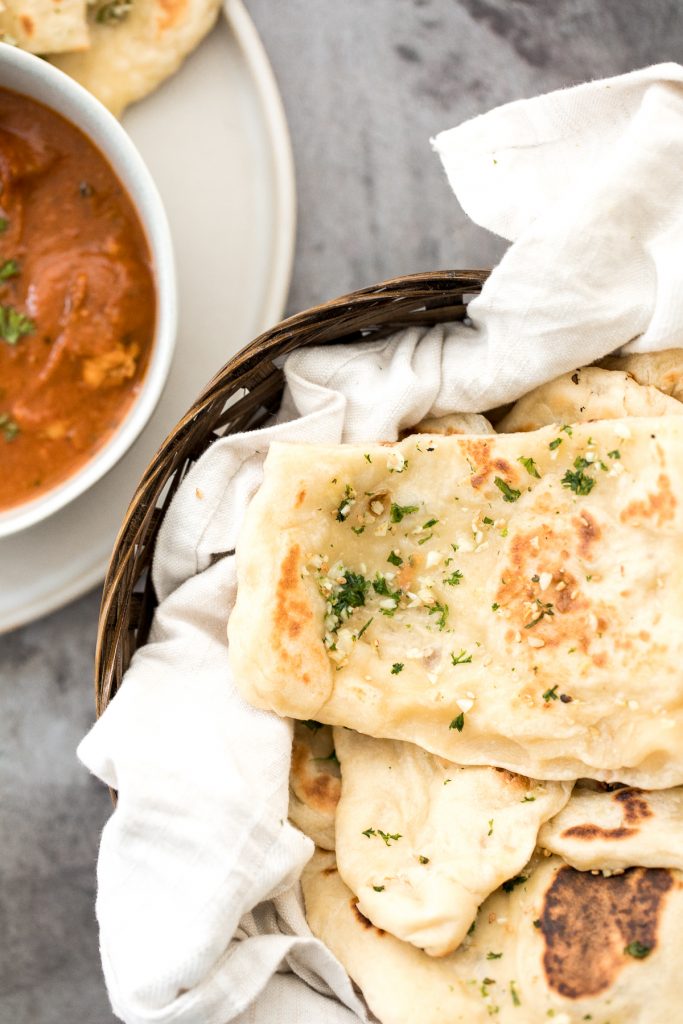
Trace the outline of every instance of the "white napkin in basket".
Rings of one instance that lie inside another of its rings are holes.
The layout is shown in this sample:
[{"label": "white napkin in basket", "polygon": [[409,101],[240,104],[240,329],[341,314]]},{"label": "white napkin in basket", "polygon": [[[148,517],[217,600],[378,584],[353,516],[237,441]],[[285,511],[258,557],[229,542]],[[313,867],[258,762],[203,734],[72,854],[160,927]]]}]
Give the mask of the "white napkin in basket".
[{"label": "white napkin in basket", "polygon": [[119,803],[103,834],[99,861],[97,906],[104,973],[115,1012],[128,1024],[335,1023],[368,1018],[343,969],[306,928],[296,881],[313,845],[287,822],[290,723],[246,706],[235,691],[228,666],[225,627],[235,590],[234,559],[214,557],[235,547],[245,506],[260,483],[263,457],[271,439],[328,442],[388,439],[429,412],[478,411],[517,397],[536,384],[624,345],[642,351],[683,345],[683,289],[680,284],[683,241],[683,68],[664,65],[503,107],[438,137],[435,143],[454,189],[472,218],[515,242],[469,311],[474,324],[410,330],[371,344],[297,352],[286,361],[288,391],[276,426],[217,441],[184,481],[166,517],[157,548],[153,574],[160,602],[148,645],[135,656],[121,691],[78,749],[84,764],[119,793]]}]

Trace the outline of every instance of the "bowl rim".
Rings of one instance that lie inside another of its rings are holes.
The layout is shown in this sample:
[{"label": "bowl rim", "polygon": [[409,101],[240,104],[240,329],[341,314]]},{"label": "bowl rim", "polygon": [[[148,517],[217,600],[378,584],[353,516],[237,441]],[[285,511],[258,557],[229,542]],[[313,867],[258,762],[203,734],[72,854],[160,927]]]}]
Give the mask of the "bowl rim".
[{"label": "bowl rim", "polygon": [[40,495],[0,512],[0,538],[12,535],[41,522],[72,502],[104,476],[125,454],[143,430],[155,409],[166,382],[174,353],[178,316],[176,274],[171,230],[162,200],[152,175],[133,141],[113,114],[81,85],[43,59],[5,43],[0,43],[0,87],[35,100],[69,121],[88,138],[111,167],[133,205],[149,248],[156,299],[154,332],[149,361],[136,396],[116,429],[78,470]]}]

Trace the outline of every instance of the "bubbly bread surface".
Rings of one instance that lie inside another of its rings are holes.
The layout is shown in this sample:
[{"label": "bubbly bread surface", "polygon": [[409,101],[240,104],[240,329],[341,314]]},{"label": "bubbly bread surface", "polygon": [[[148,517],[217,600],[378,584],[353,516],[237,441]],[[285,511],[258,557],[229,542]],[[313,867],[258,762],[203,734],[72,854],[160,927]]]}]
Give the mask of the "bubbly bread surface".
[{"label": "bubbly bread surface", "polygon": [[499,766],[535,779],[572,780],[583,776],[659,789],[683,783],[683,574],[683,419],[667,416],[548,427],[522,434],[444,436],[416,435],[394,445],[272,445],[266,462],[264,483],[248,509],[238,549],[238,599],[229,623],[230,655],[237,682],[248,701],[284,715],[347,726],[371,736],[409,741],[458,764]]}]

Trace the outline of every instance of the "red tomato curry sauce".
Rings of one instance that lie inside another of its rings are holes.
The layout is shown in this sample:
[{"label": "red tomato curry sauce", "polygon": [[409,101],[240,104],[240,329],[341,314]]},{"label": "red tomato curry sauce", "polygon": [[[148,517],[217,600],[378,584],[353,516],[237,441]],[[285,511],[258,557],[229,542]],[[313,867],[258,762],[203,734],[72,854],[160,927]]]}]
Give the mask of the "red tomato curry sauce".
[{"label": "red tomato curry sauce", "polygon": [[28,98],[0,88],[0,510],[23,503],[75,473],[117,429],[139,391],[152,347],[155,316],[155,291],[148,245],[132,203],[103,155],[72,123]]}]

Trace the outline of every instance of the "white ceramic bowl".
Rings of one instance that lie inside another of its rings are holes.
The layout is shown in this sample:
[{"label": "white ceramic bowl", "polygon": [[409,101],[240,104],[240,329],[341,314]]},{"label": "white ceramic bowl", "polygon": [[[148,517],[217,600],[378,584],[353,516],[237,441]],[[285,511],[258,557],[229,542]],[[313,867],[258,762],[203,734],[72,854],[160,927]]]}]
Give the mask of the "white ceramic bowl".
[{"label": "white ceramic bowl", "polygon": [[0,86],[32,98],[60,114],[80,129],[101,151],[125,188],[136,209],[150,249],[156,294],[156,318],[153,348],[139,394],[118,429],[81,469],[37,498],[0,513],[0,538],[31,526],[51,515],[83,493],[112,468],[132,444],[151,416],[163,389],[171,363],[177,326],[176,282],[171,234],[163,204],[150,173],[133,143],[119,123],[99,101],[66,75],[41,59],[9,45],[0,43]]}]

